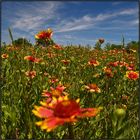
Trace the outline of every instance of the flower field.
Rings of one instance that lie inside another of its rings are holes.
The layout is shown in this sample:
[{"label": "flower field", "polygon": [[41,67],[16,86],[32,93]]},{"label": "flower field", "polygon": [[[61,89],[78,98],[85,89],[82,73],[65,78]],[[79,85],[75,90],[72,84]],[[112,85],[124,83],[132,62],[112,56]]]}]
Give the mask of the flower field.
[{"label": "flower field", "polygon": [[[110,139],[108,138],[125,139],[137,139],[139,135],[138,112],[138,80],[139,76],[138,59],[138,53],[135,49],[128,53],[125,49],[115,49],[111,50],[99,49],[91,49],[87,47],[73,46],[68,46],[64,47],[55,43],[51,38],[53,31],[49,29],[46,31],[40,32],[35,36],[36,40],[36,46],[31,46],[25,45],[23,41],[22,46],[10,45],[1,48],[1,52],[2,66],[1,70],[2,108],[2,117],[1,121],[2,125],[2,139],[75,139],[79,140],[84,139],[99,139],[103,138]],[[99,45],[105,42],[102,38],[98,40]]]}]

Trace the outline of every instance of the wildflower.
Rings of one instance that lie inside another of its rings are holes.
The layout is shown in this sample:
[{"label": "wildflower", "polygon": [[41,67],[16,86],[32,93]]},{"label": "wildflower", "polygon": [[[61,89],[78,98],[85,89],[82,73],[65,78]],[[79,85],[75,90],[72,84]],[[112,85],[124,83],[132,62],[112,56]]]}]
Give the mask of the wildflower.
[{"label": "wildflower", "polygon": [[89,92],[95,92],[100,93],[101,91],[99,87],[95,84],[88,84],[90,85],[86,85],[85,87],[88,91],[89,89]]},{"label": "wildflower", "polygon": [[99,64],[100,63],[96,60],[95,60],[91,59],[93,60],[88,61],[88,65],[98,66]]},{"label": "wildflower", "polygon": [[134,71],[127,71],[125,77],[126,77],[131,80],[137,80],[139,77],[139,73]]},{"label": "wildflower", "polygon": [[58,50],[62,50],[63,49],[60,45],[56,44],[52,47]]},{"label": "wildflower", "polygon": [[134,70],[135,67],[134,64],[131,63],[127,66],[125,67],[129,70]]},{"label": "wildflower", "polygon": [[26,73],[25,71],[25,75],[28,77],[33,78],[36,76],[36,71],[28,71]]},{"label": "wildflower", "polygon": [[3,54],[0,56],[4,59],[6,59],[10,56],[7,54]]},{"label": "wildflower", "polygon": [[50,39],[52,36],[53,32],[49,27],[48,29],[40,32],[36,35],[35,36],[36,39]]},{"label": "wildflower", "polygon": [[35,58],[31,56],[26,56],[25,55],[24,60],[28,60],[34,62]]},{"label": "wildflower", "polygon": [[122,99],[124,100],[128,100],[128,96],[124,95],[122,95]]},{"label": "wildflower", "polygon": [[62,97],[57,98],[59,99],[54,98],[52,102],[48,104],[44,104],[44,106],[35,106],[35,109],[31,111],[38,117],[43,119],[41,120],[43,121],[36,122],[36,126],[37,125],[41,127],[41,129],[46,129],[48,133],[50,131],[51,131],[60,125],[63,125],[65,123],[72,123],[77,121],[79,117],[80,118],[87,117],[91,117],[95,116],[99,113],[100,109],[96,108],[80,108],[79,101],[79,100],[74,101],[76,100],[68,99],[68,97],[66,96]]},{"label": "wildflower", "polygon": [[50,52],[46,54],[48,57],[49,58],[54,58],[52,57],[56,56],[56,54],[51,52]]},{"label": "wildflower", "polygon": [[61,60],[61,62],[65,64],[69,64],[70,62],[70,60]]},{"label": "wildflower", "polygon": [[114,67],[118,66],[119,62],[120,61],[115,61],[117,62],[111,62],[110,61],[109,66],[113,66]]},{"label": "wildflower", "polygon": [[38,63],[42,61],[42,59],[33,57],[34,56],[26,56],[25,55],[24,60],[27,60],[33,62]]},{"label": "wildflower", "polygon": [[100,44],[104,43],[104,39],[103,38],[99,38],[98,40]]},{"label": "wildflower", "polygon": [[42,95],[48,97],[52,97],[53,96],[57,97],[62,96],[62,94],[66,87],[62,85],[58,85],[56,88],[50,87],[51,91],[51,92],[46,91],[48,90],[43,90],[43,91]]},{"label": "wildflower", "polygon": [[44,71],[44,76],[49,76],[49,73],[45,72]]},{"label": "wildflower", "polygon": [[48,82],[55,83],[59,81],[57,78],[52,78],[48,80],[50,81]]},{"label": "wildflower", "polygon": [[104,67],[103,69],[105,73],[108,77],[113,77],[112,69],[110,68]]}]

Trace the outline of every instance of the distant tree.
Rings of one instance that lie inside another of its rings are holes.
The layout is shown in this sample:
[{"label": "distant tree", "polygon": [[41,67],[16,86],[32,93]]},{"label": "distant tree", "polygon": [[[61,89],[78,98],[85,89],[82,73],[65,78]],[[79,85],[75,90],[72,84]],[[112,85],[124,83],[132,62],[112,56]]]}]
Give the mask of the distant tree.
[{"label": "distant tree", "polygon": [[111,49],[122,49],[122,45],[111,44]]},{"label": "distant tree", "polygon": [[107,43],[104,48],[106,50],[110,50],[111,48],[111,44],[109,43]]},{"label": "distant tree", "polygon": [[126,49],[130,49],[137,50],[139,45],[139,42],[135,41],[132,41],[127,44]]},{"label": "distant tree", "polygon": [[23,38],[19,38],[15,40],[14,39],[13,44],[18,47],[23,46],[32,46],[32,45],[27,39]]}]

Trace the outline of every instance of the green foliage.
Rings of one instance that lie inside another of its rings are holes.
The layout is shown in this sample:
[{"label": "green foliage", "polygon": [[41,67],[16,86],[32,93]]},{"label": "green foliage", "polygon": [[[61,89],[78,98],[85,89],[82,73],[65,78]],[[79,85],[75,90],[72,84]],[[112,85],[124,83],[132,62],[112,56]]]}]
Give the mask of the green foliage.
[{"label": "green foliage", "polygon": [[19,38],[15,40],[14,39],[13,44],[18,47],[27,46],[32,46],[32,45],[27,39],[23,38]]},{"label": "green foliage", "polygon": [[[97,50],[80,46],[69,46],[63,47],[63,50],[58,50],[52,47],[52,46],[44,48],[31,46],[24,39],[24,43],[18,50],[8,50],[7,47],[1,49],[2,54],[7,54],[10,56],[6,59],[2,59],[2,73],[1,78],[2,84],[1,88],[3,92],[2,101],[2,139],[64,139],[68,139],[68,129],[65,125],[60,127],[49,133],[43,131],[38,127],[35,124],[39,119],[32,114],[33,105],[39,105],[39,101],[43,99],[41,95],[42,91],[47,89],[48,91],[52,87],[56,87],[60,81],[66,87],[66,91],[72,99],[80,98],[80,105],[83,107],[101,107],[103,108],[99,114],[95,117],[82,119],[72,125],[74,138],[78,140],[85,139],[101,139],[105,138],[108,139],[112,138],[117,139],[137,139],[139,134],[138,113],[138,95],[137,90],[139,86],[137,80],[130,80],[124,77],[127,70],[125,66],[119,67],[121,66],[112,67],[113,77],[107,77],[103,69],[111,62],[118,61],[124,61],[129,64],[132,62],[135,66],[135,71],[138,71],[138,58],[136,54],[138,52],[132,52],[131,57],[134,59],[130,61],[130,54],[123,54],[120,46],[113,44],[114,45],[107,44],[107,49],[119,48],[118,53],[115,54],[105,50]],[[101,94],[96,92],[91,93],[84,88],[85,85],[91,84],[92,83],[96,83],[101,90]],[[30,55],[38,58],[42,58],[43,62],[35,63],[24,60],[24,57]],[[116,116],[114,112],[118,108],[123,108],[127,113],[121,118]],[[36,75],[33,79],[26,76],[25,72],[30,70],[36,71]],[[101,63],[97,66],[91,66],[87,63],[92,59],[97,59]],[[55,83],[51,83],[50,80],[55,77],[60,80]],[[70,60],[70,63],[66,64],[61,62],[61,60]],[[16,42],[23,44],[23,40],[20,39]],[[123,94],[129,98],[127,99],[122,99]],[[135,42],[131,43],[135,46]],[[48,72],[48,76],[44,74]],[[50,53],[53,54],[50,58]],[[106,59],[103,58],[104,55]]]}]

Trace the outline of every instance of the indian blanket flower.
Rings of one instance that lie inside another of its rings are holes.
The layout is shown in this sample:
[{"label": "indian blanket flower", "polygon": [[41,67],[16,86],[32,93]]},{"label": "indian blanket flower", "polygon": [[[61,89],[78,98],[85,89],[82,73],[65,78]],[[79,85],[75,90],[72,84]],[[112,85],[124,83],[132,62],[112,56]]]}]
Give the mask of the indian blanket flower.
[{"label": "indian blanket flower", "polygon": [[135,71],[127,71],[125,76],[129,79],[132,80],[137,80],[139,77],[139,73]]},{"label": "indian blanket flower", "polygon": [[52,29],[48,28],[47,30],[41,31],[36,35],[35,36],[36,39],[50,39],[51,38],[53,33]]},{"label": "indian blanket flower", "polygon": [[135,65],[131,63],[127,66],[125,67],[129,70],[134,70],[135,69]]},{"label": "indian blanket flower", "polygon": [[109,77],[113,77],[113,73],[111,68],[104,67],[103,69],[105,74]]},{"label": "indian blanket flower", "polygon": [[99,87],[95,84],[87,84],[89,85],[85,85],[85,89],[86,89],[90,92],[95,92],[100,93],[101,91]]},{"label": "indian blanket flower", "polygon": [[98,66],[100,64],[97,60],[93,59],[89,61],[88,60],[88,65],[93,66]]},{"label": "indian blanket flower", "polygon": [[107,65],[114,67],[118,66],[119,65],[119,61],[115,61],[117,62],[111,62]]},{"label": "indian blanket flower", "polygon": [[61,60],[62,63],[65,64],[65,65],[70,63],[70,60]]},{"label": "indian blanket flower", "polygon": [[57,97],[62,96],[62,94],[66,87],[62,85],[58,85],[56,88],[50,87],[51,91],[49,93],[47,90],[43,90],[42,96],[50,97],[54,96]]},{"label": "indian blanket flower", "polygon": [[6,59],[10,56],[7,54],[3,54],[0,56],[4,59]]},{"label": "indian blanket flower", "polygon": [[24,73],[26,74],[25,75],[28,77],[32,78],[33,79],[36,75],[36,71],[28,71]]},{"label": "indian blanket flower", "polygon": [[33,62],[38,63],[42,61],[42,59],[33,57],[34,56],[26,56],[25,55],[24,60],[27,60]]},{"label": "indian blanket flower", "polygon": [[56,44],[52,47],[55,48],[57,50],[63,50],[63,49],[60,45]]},{"label": "indian blanket flower", "polygon": [[78,118],[89,117],[93,117],[97,115],[99,113],[100,109],[98,108],[81,108],[79,104],[79,98],[78,100],[74,100],[70,99],[66,96],[63,97],[59,97],[58,99],[54,98],[53,101],[53,102],[47,104],[45,103],[41,106],[34,106],[35,109],[31,111],[36,115],[36,116],[42,119],[41,121],[37,122],[36,121],[36,125],[40,126],[42,130],[47,130],[48,133],[60,125],[63,125],[65,123],[72,123],[78,121]]},{"label": "indian blanket flower", "polygon": [[49,82],[51,83],[55,83],[59,81],[60,80],[56,78],[53,78],[49,79]]},{"label": "indian blanket flower", "polygon": [[50,52],[46,54],[48,58],[52,58],[56,56],[56,54],[51,52]]}]

